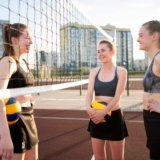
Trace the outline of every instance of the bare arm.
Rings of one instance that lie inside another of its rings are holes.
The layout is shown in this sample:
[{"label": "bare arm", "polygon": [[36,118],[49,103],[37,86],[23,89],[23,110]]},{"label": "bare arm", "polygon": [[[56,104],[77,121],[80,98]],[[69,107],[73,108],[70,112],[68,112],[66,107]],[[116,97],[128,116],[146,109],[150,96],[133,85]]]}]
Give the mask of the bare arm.
[{"label": "bare arm", "polygon": [[127,74],[127,70],[125,68],[119,67],[118,68],[118,82],[115,95],[113,99],[112,99],[108,105],[108,108],[107,106],[106,111],[107,113],[111,111],[114,106],[118,103],[119,103],[121,97],[125,89],[126,85]]},{"label": "bare arm", "polygon": [[93,99],[94,85],[95,81],[95,77],[97,73],[97,69],[93,69],[90,71],[89,80],[86,96],[85,103],[85,104],[87,112],[89,116],[90,118],[91,116],[95,110],[90,106]]},{"label": "bare arm", "polygon": [[88,85],[87,89],[86,98],[86,108],[90,108],[90,105],[92,101],[93,97],[93,93],[95,80],[95,69],[92,69],[90,72]]},{"label": "bare arm", "polygon": [[[7,121],[6,116],[5,106],[4,105],[3,100],[0,100],[0,133],[0,155],[5,158],[11,158],[13,155],[13,144],[11,138]],[[4,57],[0,62],[0,68],[5,68],[5,70],[3,69],[0,70],[0,89],[6,89],[7,87],[10,76],[14,73],[16,69],[16,65],[14,60],[10,57]]]},{"label": "bare arm", "polygon": [[10,133],[7,122],[5,110],[5,107],[2,101],[0,99],[0,129],[1,127],[0,132],[0,156],[1,156],[5,159],[11,159],[13,155],[13,144],[11,138]]}]

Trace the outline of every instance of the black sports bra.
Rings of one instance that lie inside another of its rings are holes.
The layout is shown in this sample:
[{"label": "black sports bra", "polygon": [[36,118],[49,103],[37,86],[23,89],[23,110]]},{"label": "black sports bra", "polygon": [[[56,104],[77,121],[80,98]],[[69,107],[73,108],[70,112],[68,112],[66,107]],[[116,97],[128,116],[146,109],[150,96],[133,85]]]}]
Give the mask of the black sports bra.
[{"label": "black sports bra", "polygon": [[24,87],[33,86],[34,80],[33,74],[31,72],[26,61],[24,59],[25,64],[27,65],[28,71],[29,72],[25,72],[21,66],[20,66],[19,62],[16,61],[17,65],[17,71],[14,73],[12,75],[9,81],[7,89],[8,88],[17,88]]},{"label": "black sports bra", "polygon": [[95,78],[95,83],[94,88],[95,92],[95,96],[107,96],[114,97],[115,95],[116,90],[118,82],[117,67],[115,69],[115,75],[113,79],[114,80],[112,80],[108,82],[103,82],[98,79],[98,76],[101,69],[100,68]]},{"label": "black sports bra", "polygon": [[160,93],[160,77],[155,75],[153,72],[153,70],[152,70],[155,57],[157,55],[160,53],[160,50],[154,57],[151,63],[146,72],[143,80],[143,84],[144,90],[145,92],[156,93]]}]

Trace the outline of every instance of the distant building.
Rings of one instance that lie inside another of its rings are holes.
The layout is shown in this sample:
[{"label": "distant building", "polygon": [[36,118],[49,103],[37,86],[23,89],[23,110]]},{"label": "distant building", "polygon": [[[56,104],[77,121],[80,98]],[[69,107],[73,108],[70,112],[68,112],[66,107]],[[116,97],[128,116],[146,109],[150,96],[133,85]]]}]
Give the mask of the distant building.
[{"label": "distant building", "polygon": [[36,62],[36,69],[38,66],[38,69],[40,73],[40,77],[43,78],[51,78],[52,74],[51,76],[51,72],[55,71],[57,69],[55,68],[60,68],[59,55],[59,53],[54,51],[48,52],[47,52],[43,50],[42,50],[38,52],[38,58]]},{"label": "distant building", "polygon": [[3,39],[2,35],[3,31],[3,25],[9,23],[9,21],[5,20],[0,20],[0,58],[3,54],[4,49],[3,46]]},{"label": "distant building", "polygon": [[116,37],[117,41],[116,40],[117,48],[117,64],[121,66],[123,66],[128,65],[128,69],[131,70],[133,70],[133,37],[132,37],[130,29],[121,28],[117,28],[116,31],[117,39]]},{"label": "distant building", "polygon": [[62,65],[65,69],[74,70],[78,69],[80,66],[81,65],[85,64],[85,66],[96,66],[97,62],[96,53],[96,29],[92,28],[94,27],[90,25],[81,25],[74,23],[76,24],[71,24],[63,26],[60,31],[60,55],[61,67]]},{"label": "distant building", "polygon": [[[61,51],[61,55],[63,55],[61,61],[64,66],[67,65],[74,64],[74,68],[79,67],[79,62],[83,63],[88,66],[97,66],[98,62],[96,50],[97,50],[97,44],[100,40],[105,39],[106,39],[104,35],[92,25],[82,25],[75,23],[73,24],[69,24],[62,27],[60,33],[61,37],[60,38],[61,43],[60,45]],[[101,26],[104,31],[108,34],[115,39],[116,43],[117,57],[116,63],[121,66],[125,66],[126,67],[128,63],[128,66],[129,70],[133,70],[133,40],[130,29],[122,28],[117,28],[114,26],[109,25],[105,26]],[[83,59],[80,58],[83,57]],[[68,67],[70,66],[65,66]]]}]

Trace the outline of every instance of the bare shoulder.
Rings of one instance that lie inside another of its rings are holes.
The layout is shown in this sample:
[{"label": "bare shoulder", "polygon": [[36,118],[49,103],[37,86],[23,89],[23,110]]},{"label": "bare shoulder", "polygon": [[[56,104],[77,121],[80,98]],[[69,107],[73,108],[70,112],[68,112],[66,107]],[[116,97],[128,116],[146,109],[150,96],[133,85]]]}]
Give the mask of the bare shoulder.
[{"label": "bare shoulder", "polygon": [[3,63],[13,63],[14,64],[15,63],[16,65],[16,62],[14,58],[10,56],[6,56],[2,58],[0,62]]},{"label": "bare shoulder", "polygon": [[119,76],[122,75],[126,75],[127,73],[127,72],[126,68],[119,66],[117,66],[117,72]]},{"label": "bare shoulder", "polygon": [[3,57],[0,61],[0,67],[8,68],[12,68],[12,70],[16,70],[17,66],[15,59],[10,56],[5,56],[7,57]]},{"label": "bare shoulder", "polygon": [[98,67],[96,68],[92,68],[90,71],[90,75],[95,77],[97,74],[100,68]]}]

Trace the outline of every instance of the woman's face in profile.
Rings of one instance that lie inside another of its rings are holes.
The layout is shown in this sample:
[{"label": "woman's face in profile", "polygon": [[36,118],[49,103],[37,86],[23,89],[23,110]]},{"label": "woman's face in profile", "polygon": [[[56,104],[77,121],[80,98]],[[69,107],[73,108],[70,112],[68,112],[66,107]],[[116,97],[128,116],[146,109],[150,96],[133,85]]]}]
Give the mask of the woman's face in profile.
[{"label": "woman's face in profile", "polygon": [[145,26],[142,26],[139,31],[137,42],[139,42],[139,49],[142,50],[148,51],[149,50],[151,46],[153,41],[152,40],[152,36],[149,31]]},{"label": "woman's face in profile", "polygon": [[16,48],[17,46],[20,54],[27,53],[29,52],[31,44],[32,44],[32,40],[28,31],[28,29],[24,29],[21,33],[21,34],[18,38],[14,38],[14,44]]}]

